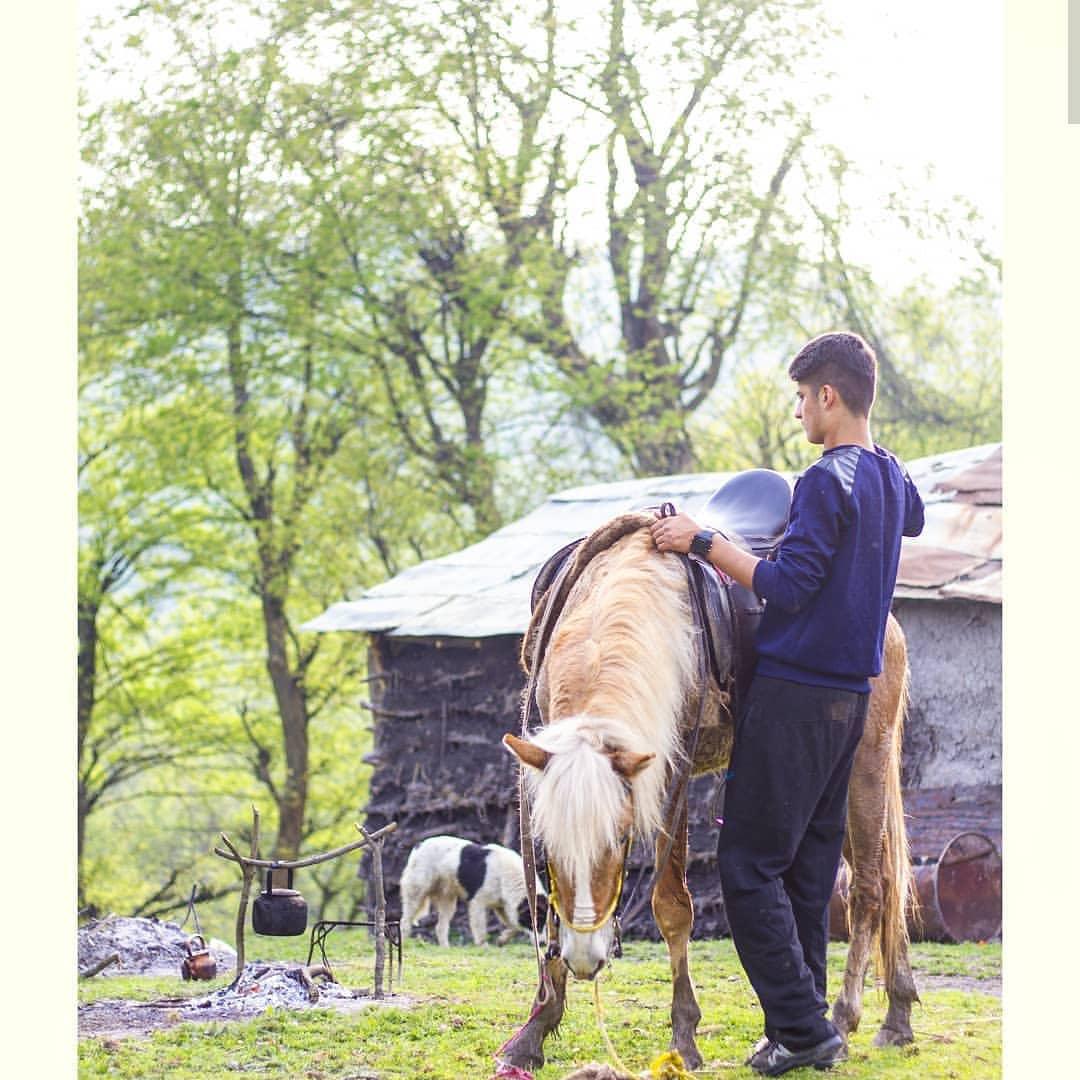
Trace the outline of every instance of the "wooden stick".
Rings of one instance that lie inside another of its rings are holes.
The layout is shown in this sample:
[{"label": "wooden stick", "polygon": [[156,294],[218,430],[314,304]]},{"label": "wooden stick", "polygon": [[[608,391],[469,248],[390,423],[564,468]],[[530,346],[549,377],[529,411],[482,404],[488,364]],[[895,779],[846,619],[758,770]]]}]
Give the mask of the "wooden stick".
[{"label": "wooden stick", "polygon": [[314,1003],[319,1000],[319,992],[314,982],[314,978],[321,975],[335,981],[328,968],[322,965],[314,965],[310,966],[302,965],[297,970],[300,978],[307,991],[309,1002]]},{"label": "wooden stick", "polygon": [[[233,986],[238,982],[245,966],[245,942],[244,938],[246,917],[251,887],[255,874],[255,869],[250,860],[240,855],[224,833],[221,833],[222,839],[232,853],[228,858],[233,858],[240,864],[243,880],[241,894],[239,902],[235,934],[235,940],[237,959]],[[257,857],[260,837],[260,817],[258,809],[252,805],[253,825],[251,846],[252,857]]]},{"label": "wooden stick", "polygon": [[114,952],[103,960],[84,971],[79,972],[79,979],[89,978],[96,975],[114,963],[119,963],[120,959],[119,954]]},{"label": "wooden stick", "polygon": [[302,859],[289,861],[264,859],[240,855],[224,834],[220,834],[229,849],[228,853],[216,847],[213,850],[216,855],[243,865],[270,868],[297,869],[317,864],[340,856],[358,848],[369,846],[373,840],[377,840],[397,829],[397,822],[392,822],[376,832],[369,834],[358,823],[355,827],[365,834],[361,839],[333,850]]},{"label": "wooden stick", "polygon": [[374,934],[375,938],[374,997],[380,1000],[383,996],[382,984],[385,961],[385,899],[382,862],[382,851],[384,836],[374,840],[373,835],[362,829],[363,834],[371,841],[375,900]]}]

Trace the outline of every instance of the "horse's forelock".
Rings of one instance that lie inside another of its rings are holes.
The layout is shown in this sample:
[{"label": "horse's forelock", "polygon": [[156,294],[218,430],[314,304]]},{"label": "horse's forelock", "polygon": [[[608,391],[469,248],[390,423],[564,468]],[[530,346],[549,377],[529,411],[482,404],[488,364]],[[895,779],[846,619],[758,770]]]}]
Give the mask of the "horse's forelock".
[{"label": "horse's forelock", "polygon": [[[606,749],[632,749],[647,752],[644,748],[634,745],[633,731],[617,721],[580,716],[568,719],[544,729],[533,737],[533,741],[551,755],[544,771],[528,770],[526,774],[530,789],[534,827],[549,854],[577,880],[588,876],[592,866],[605,852],[618,845],[627,791],[624,782],[615,771]],[[656,766],[655,762],[644,771]]]}]

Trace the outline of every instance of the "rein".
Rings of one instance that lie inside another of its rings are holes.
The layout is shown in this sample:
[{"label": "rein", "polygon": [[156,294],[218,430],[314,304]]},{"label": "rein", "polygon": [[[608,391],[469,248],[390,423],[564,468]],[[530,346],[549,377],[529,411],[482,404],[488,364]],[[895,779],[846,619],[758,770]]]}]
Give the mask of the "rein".
[{"label": "rein", "polygon": [[[524,765],[519,767],[518,787],[519,791],[519,823],[521,852],[538,974],[538,989],[533,1015],[545,1007],[554,991],[540,950],[537,905],[535,852],[531,827],[531,810],[529,806]],[[522,698],[521,719],[521,738],[527,739],[534,702],[542,649],[555,608],[559,606],[554,601],[568,573],[572,560],[568,558],[560,568],[550,587],[552,600],[546,605],[540,624],[536,650],[530,664],[529,679]],[[557,947],[557,943],[549,942],[548,952]]]}]

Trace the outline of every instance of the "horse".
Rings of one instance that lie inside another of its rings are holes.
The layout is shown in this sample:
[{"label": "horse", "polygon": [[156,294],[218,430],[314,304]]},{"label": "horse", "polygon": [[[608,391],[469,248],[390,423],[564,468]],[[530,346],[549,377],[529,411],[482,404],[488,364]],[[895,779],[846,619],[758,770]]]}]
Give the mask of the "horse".
[{"label": "horse", "polygon": [[[656,550],[649,533],[653,514],[638,512],[620,516],[586,538],[571,567],[573,581],[548,636],[543,601],[536,609],[522,643],[522,664],[532,677],[543,726],[525,737],[507,733],[501,742],[519,760],[533,830],[545,849],[549,870],[548,951],[530,1018],[497,1055],[505,1064],[531,1070],[544,1065],[543,1042],[563,1016],[568,975],[592,981],[606,962],[616,942],[615,916],[633,833],[654,840],[653,918],[668,948],[672,980],[670,1046],[692,1070],[703,1063],[695,1035],[701,1014],[690,973],[688,949],[694,910],[685,877],[688,833],[685,777],[726,768],[733,738],[728,696],[710,679],[701,679],[701,638],[691,617],[691,597],[682,556]],[[904,632],[891,614],[885,632],[883,672],[872,680],[865,729],[855,757],[849,791],[844,857],[852,872],[849,902],[850,943],[842,987],[832,1009],[832,1020],[845,1039],[860,1025],[864,981],[876,941],[888,1000],[887,1015],[873,1042],[878,1046],[911,1043],[910,1011],[918,996],[909,962],[905,909],[911,901],[912,883],[900,788],[900,751],[909,680]],[[682,779],[681,797],[670,797]]]},{"label": "horse", "polygon": [[[440,835],[425,839],[411,850],[399,883],[402,904],[401,925],[405,933],[434,906],[437,912],[436,939],[440,946],[448,948],[450,925],[459,899],[466,901],[470,932],[474,945],[486,944],[488,912],[492,911],[504,928],[497,939],[500,945],[505,944],[521,929],[531,933],[532,921],[527,899],[522,856],[513,850],[494,843],[479,845],[458,837]],[[541,885],[538,898],[540,917],[544,916],[545,893]]]}]

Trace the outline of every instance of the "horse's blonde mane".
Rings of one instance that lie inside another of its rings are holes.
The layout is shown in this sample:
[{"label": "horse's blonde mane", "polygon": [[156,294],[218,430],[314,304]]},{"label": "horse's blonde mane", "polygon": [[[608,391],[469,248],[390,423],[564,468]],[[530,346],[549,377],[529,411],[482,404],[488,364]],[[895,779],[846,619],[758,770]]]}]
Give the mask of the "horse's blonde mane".
[{"label": "horse's blonde mane", "polygon": [[604,748],[656,754],[655,759],[633,778],[634,826],[640,836],[649,837],[661,826],[665,782],[681,755],[679,732],[686,696],[696,675],[695,638],[689,612],[685,572],[680,560],[657,553],[646,528],[622,538],[590,562],[572,590],[556,627],[544,663],[548,691],[547,726],[531,740],[553,755],[541,774],[528,769],[535,826],[549,852],[565,864],[584,869],[618,840],[619,814],[626,796],[622,781],[612,768]]}]

